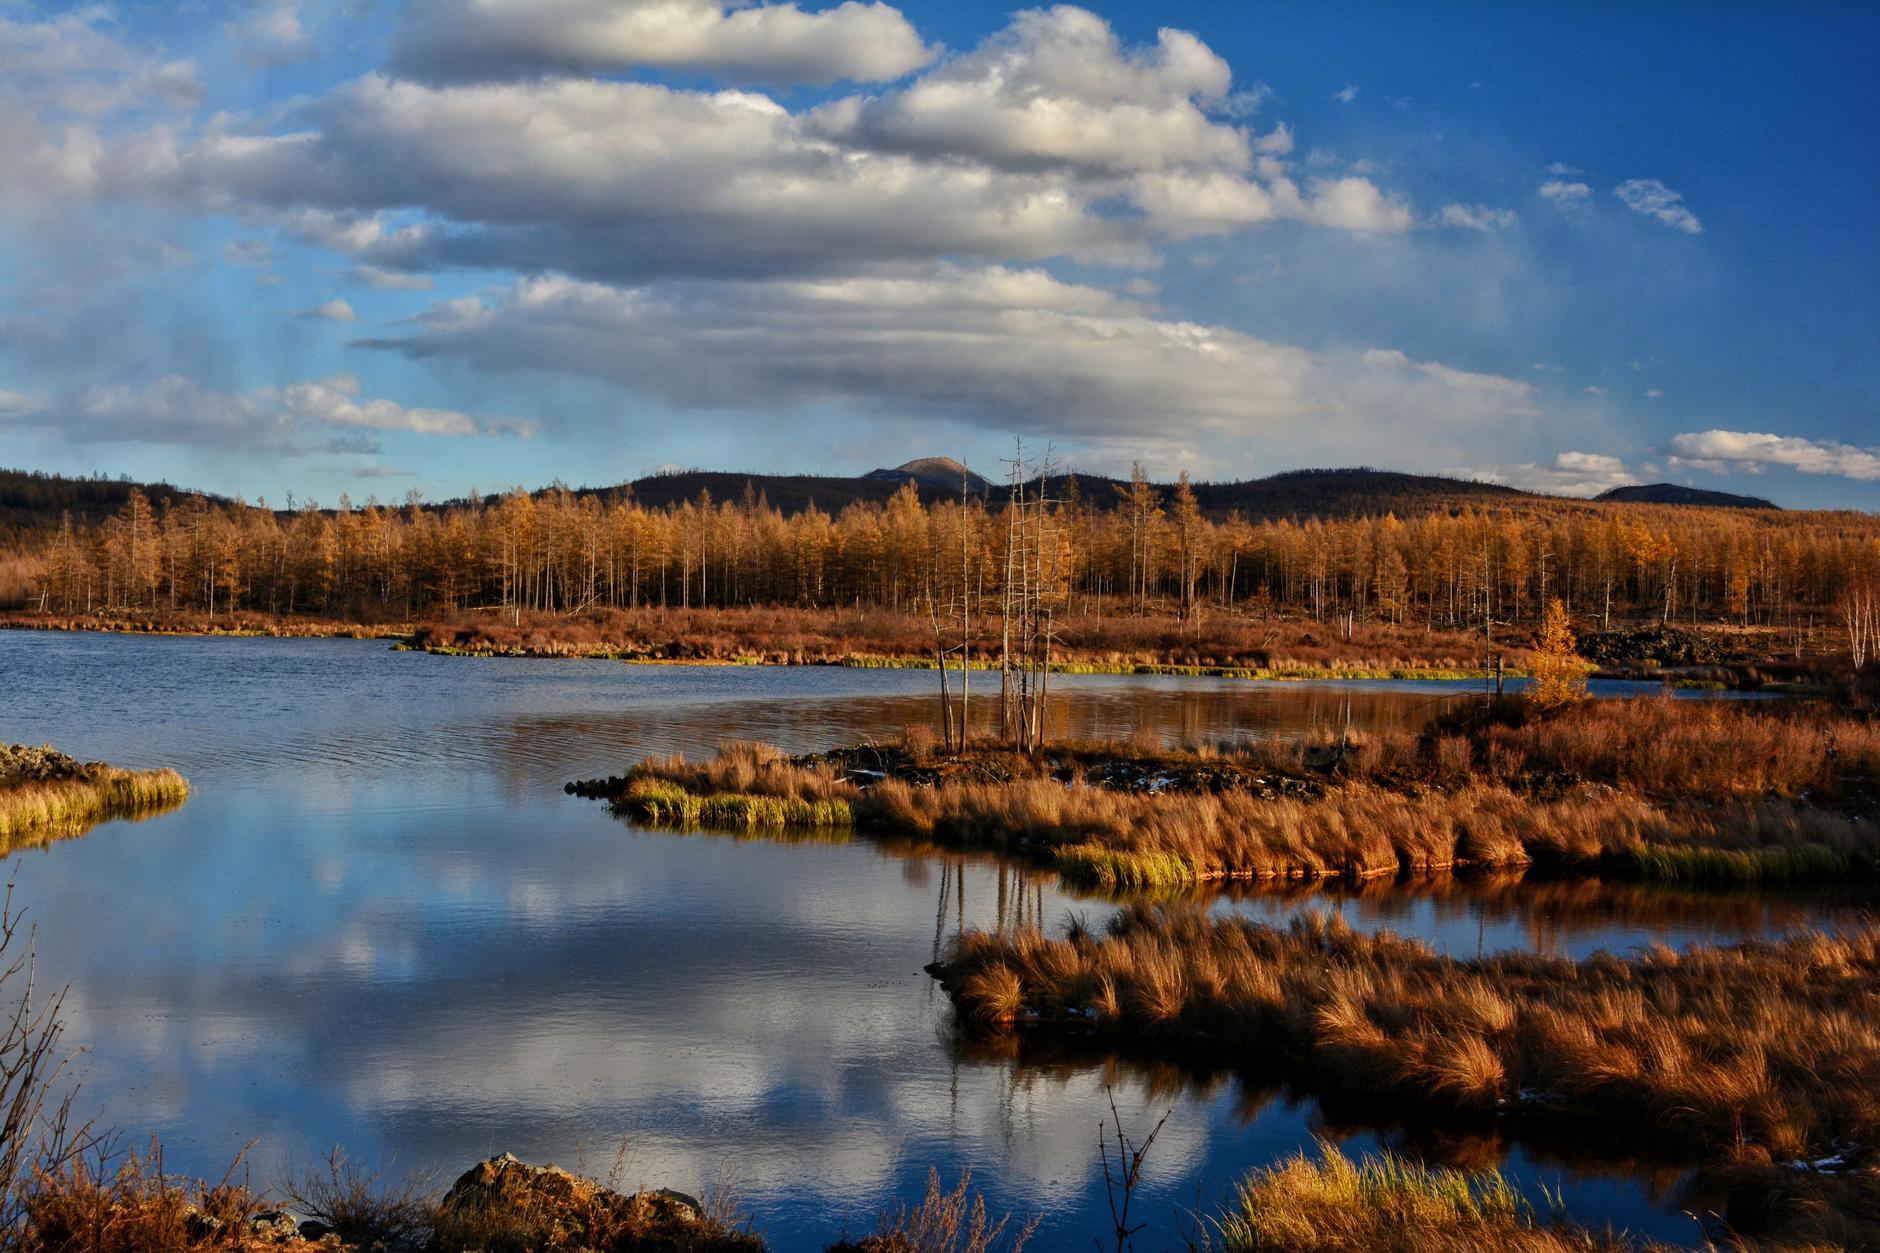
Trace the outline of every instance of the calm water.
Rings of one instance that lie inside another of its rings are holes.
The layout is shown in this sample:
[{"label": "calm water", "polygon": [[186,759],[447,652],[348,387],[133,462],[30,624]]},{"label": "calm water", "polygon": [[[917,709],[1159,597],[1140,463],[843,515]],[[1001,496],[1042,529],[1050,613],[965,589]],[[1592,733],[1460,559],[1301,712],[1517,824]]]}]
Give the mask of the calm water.
[{"label": "calm water", "polygon": [[[1358,1150],[1389,1141],[1476,1166],[1501,1161],[1530,1186],[1561,1187],[1575,1212],[1675,1240],[1698,1234],[1675,1206],[1676,1166],[1587,1164],[1493,1136],[1364,1127],[1286,1093],[1115,1064],[970,1056],[951,1040],[945,999],[920,969],[952,932],[1110,909],[998,862],[862,843],[790,843],[639,831],[560,791],[566,779],[614,772],[650,751],[704,752],[729,735],[813,749],[929,720],[933,677],[922,672],[626,666],[612,663],[449,659],[389,651],[382,642],[176,639],[0,632],[0,740],[52,742],[78,756],[183,770],[195,791],[181,810],[140,823],[117,823],[9,861],[49,982],[68,985],[69,1041],[84,1045],[82,1104],[133,1135],[161,1134],[169,1168],[218,1174],[245,1144],[258,1183],[337,1143],[369,1162],[448,1175],[497,1150],[607,1173],[625,1138],[625,1182],[700,1190],[727,1179],[778,1248],[812,1248],[921,1188],[928,1169],[973,1166],[996,1207],[1044,1215],[1044,1247],[1084,1244],[1105,1210],[1095,1128],[1108,1084],[1135,1131],[1174,1109],[1150,1162],[1141,1248],[1174,1244],[1177,1207],[1211,1206],[1244,1171],[1334,1132]],[[1307,909],[1338,909],[1359,926],[1390,926],[1462,955],[1515,947],[1564,952],[1741,937],[1850,918],[1861,903],[1489,881],[1438,890],[1224,894],[1215,905],[1278,921]],[[1062,680],[1064,733],[1209,738],[1419,724],[1463,688],[1445,684],[1290,684],[1081,677]]]}]

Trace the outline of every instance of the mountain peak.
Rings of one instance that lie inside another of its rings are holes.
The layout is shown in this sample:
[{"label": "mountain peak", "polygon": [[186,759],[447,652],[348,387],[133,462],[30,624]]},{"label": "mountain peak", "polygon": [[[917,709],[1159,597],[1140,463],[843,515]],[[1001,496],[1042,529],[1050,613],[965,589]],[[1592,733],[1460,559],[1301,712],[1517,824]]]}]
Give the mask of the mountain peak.
[{"label": "mountain peak", "polygon": [[963,479],[971,493],[982,494],[990,490],[990,483],[957,460],[947,457],[923,457],[908,461],[895,468],[878,468],[865,475],[866,479],[876,481],[912,482],[917,485],[952,490],[959,489]]}]

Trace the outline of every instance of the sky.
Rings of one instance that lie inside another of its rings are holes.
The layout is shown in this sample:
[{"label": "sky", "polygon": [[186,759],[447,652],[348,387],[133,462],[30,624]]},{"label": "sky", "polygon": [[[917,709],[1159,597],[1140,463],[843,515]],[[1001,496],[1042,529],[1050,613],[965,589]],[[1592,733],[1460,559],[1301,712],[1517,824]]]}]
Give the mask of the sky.
[{"label": "sky", "polygon": [[1017,437],[1076,471],[1232,480],[1307,466],[1361,465],[1468,476],[1583,497],[1623,483],[1670,481],[1764,496],[1790,507],[1880,509],[1880,74],[1880,5],[1126,2],[1024,9],[975,2],[720,3],[704,0],[254,0],[66,5],[0,0],[0,466],[153,479],[271,502],[441,499],[517,486],[611,484],[670,467],[851,474],[921,456],[951,455],[995,476]]}]

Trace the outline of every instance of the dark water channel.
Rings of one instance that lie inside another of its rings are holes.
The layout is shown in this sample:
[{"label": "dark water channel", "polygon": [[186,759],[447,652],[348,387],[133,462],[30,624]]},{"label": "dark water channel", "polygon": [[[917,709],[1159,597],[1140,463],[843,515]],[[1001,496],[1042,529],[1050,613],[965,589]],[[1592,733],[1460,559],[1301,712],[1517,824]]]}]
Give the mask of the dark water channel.
[{"label": "dark water channel", "polygon": [[[68,1041],[84,1046],[81,1105],[134,1135],[160,1134],[168,1168],[217,1175],[245,1144],[259,1184],[337,1144],[376,1164],[448,1175],[495,1150],[607,1172],[625,1138],[628,1182],[702,1190],[724,1177],[777,1248],[811,1248],[921,1189],[930,1165],[951,1177],[969,1164],[996,1207],[1043,1215],[1042,1247],[1085,1246],[1105,1209],[1095,1130],[1108,1084],[1137,1131],[1174,1109],[1150,1162],[1140,1248],[1174,1245],[1177,1207],[1211,1206],[1243,1172],[1334,1133],[1356,1151],[1387,1142],[1467,1165],[1503,1164],[1530,1189],[1559,1188],[1577,1215],[1684,1242],[1700,1231],[1675,1205],[1680,1170],[1512,1142],[1484,1128],[1383,1127],[1252,1081],[1086,1059],[976,1056],[952,1042],[945,1001],[920,968],[959,926],[998,927],[1112,908],[999,862],[861,842],[777,842],[639,831],[560,791],[566,779],[616,772],[647,752],[704,752],[729,735],[812,749],[929,719],[933,677],[922,672],[629,666],[612,663],[449,659],[389,651],[382,642],[182,639],[0,632],[0,739],[52,743],[83,757],[182,769],[195,793],[181,810],[140,823],[117,822],[7,862],[36,933],[42,980],[67,986]],[[1852,918],[1863,902],[1494,881],[1395,890],[1254,892],[1218,897],[1216,906],[1279,921],[1308,909],[1339,909],[1357,925],[1406,931],[1458,955],[1520,947],[1567,953],[1740,938]],[[1422,724],[1461,684],[1292,684],[1080,677],[1060,680],[1063,733],[1201,738]]]}]

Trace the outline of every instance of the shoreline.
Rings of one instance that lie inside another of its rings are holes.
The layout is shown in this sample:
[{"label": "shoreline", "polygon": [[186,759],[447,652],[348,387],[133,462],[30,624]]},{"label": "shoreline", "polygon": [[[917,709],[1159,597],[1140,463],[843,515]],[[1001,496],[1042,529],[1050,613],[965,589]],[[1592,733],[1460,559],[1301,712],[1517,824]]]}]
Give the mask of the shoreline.
[{"label": "shoreline", "polygon": [[0,744],[0,857],[24,847],[39,847],[59,839],[81,836],[103,822],[119,819],[136,820],[164,813],[183,804],[190,792],[188,781],[172,769],[133,771],[100,762],[81,763],[48,747]]},{"label": "shoreline", "polygon": [[1015,1049],[1032,1040],[1079,1055],[1122,1049],[1277,1078],[1273,1068],[1350,1099],[1427,1110],[1441,1116],[1505,1119],[1614,1135],[1639,1126],[1688,1145],[1697,1189],[1724,1197],[1731,1222],[1786,1238],[1836,1243],[1880,1214],[1880,1108],[1868,1097],[1880,1077],[1872,1035],[1879,1005],[1880,928],[1834,937],[1815,936],[1576,960],[1522,955],[1456,960],[1386,931],[1366,936],[1325,914],[1280,927],[1178,906],[1138,906],[1119,916],[1106,934],[964,933],[928,971],[948,994],[962,1038]]},{"label": "shoreline", "polygon": [[[695,655],[678,640],[626,648],[602,645],[474,645],[423,641],[423,625],[235,618],[232,622],[173,623],[149,620],[16,614],[0,616],[0,630],[53,631],[179,638],[362,639],[390,641],[394,651],[419,652],[442,657],[515,660],[594,660],[620,664],[878,669],[936,671],[940,665],[929,655],[881,653],[862,649],[829,652],[733,647],[718,655]],[[1206,678],[1261,682],[1386,681],[1413,682],[1488,682],[1498,672],[1478,666],[1438,664],[1374,664],[1363,659],[1325,664],[1279,659],[1263,666],[1176,661],[1109,660],[1072,657],[1052,662],[1048,670],[1059,675]],[[1817,668],[1772,661],[1763,664],[1784,669],[1784,677],[1763,674],[1764,665],[1740,663],[1681,666],[1595,666],[1586,673],[1595,680],[1669,685],[1680,691],[1760,691],[1789,696],[1825,693],[1829,675]],[[976,674],[999,673],[995,658],[974,658],[968,667]],[[1514,665],[1498,671],[1504,680],[1523,681],[1532,676],[1526,666]],[[958,661],[949,661],[948,668],[957,673]],[[1802,677],[1785,673],[1796,668]]]},{"label": "shoreline", "polygon": [[710,760],[646,759],[622,775],[568,782],[567,793],[607,802],[617,816],[657,827],[772,834],[832,829],[1000,854],[1057,872],[1069,885],[1110,892],[1187,890],[1230,882],[1407,880],[1439,873],[1515,869],[1561,878],[1609,877],[1662,882],[1768,884],[1871,879],[1880,869],[1880,836],[1874,829],[1880,737],[1869,725],[1814,709],[1686,708],[1710,703],[1615,698],[1539,715],[1513,699],[1503,710],[1455,715],[1418,736],[1393,731],[1322,742],[1262,742],[1188,750],[1152,750],[1121,744],[1067,744],[1025,754],[986,741],[946,754],[925,743],[867,744],[791,758],[765,745],[728,743]]}]

